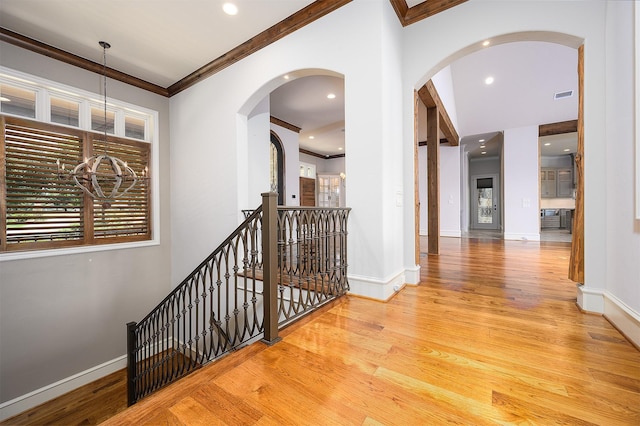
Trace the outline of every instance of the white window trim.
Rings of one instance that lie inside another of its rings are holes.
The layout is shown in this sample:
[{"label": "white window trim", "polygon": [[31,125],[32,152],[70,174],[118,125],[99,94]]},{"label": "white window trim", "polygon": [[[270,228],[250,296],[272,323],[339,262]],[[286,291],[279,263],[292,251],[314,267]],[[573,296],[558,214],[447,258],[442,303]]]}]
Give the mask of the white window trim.
[{"label": "white window trim", "polygon": [[[117,119],[119,110],[123,123],[115,125],[116,136],[132,140],[141,141],[140,139],[124,137],[124,116],[127,115],[145,119],[145,142],[150,143],[151,147],[151,182],[152,236],[150,240],[122,243],[88,245],[64,248],[9,252],[0,252],[0,262],[7,261],[65,255],[80,254],[104,251],[136,248],[160,245],[160,196],[158,172],[159,168],[159,127],[158,112],[153,110],[138,106],[114,99],[107,98],[107,105],[115,109]],[[50,123],[50,113],[45,121],[45,111],[49,109],[49,93],[56,97],[60,97],[64,94],[69,97],[80,101],[80,118],[79,127],[65,126],[58,123],[52,124],[91,131],[90,114],[91,105],[96,105],[101,96],[97,94],[86,91],[0,66],[0,82],[36,90],[36,120]],[[122,135],[116,133],[121,129]]]}]

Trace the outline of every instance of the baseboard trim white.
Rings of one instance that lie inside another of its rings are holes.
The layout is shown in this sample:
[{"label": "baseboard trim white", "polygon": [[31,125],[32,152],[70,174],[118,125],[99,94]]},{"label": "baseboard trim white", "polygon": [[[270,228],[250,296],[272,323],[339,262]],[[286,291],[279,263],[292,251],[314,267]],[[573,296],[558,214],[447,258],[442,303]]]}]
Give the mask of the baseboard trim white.
[{"label": "baseboard trim white", "polygon": [[355,275],[348,275],[350,289],[349,293],[359,296],[382,301],[387,301],[398,291],[404,287],[405,283],[405,271],[400,272],[381,279],[370,277]]},{"label": "baseboard trim white", "polygon": [[604,317],[634,345],[640,349],[640,314],[627,305],[611,293],[607,292],[605,294],[604,307]]},{"label": "baseboard trim white", "polygon": [[460,230],[449,230],[441,229],[440,232],[440,236],[443,237],[455,237],[459,238],[463,235],[462,234]]},{"label": "baseboard trim white", "polygon": [[126,367],[127,363],[127,358],[125,354],[119,357],[66,378],[8,401],[0,404],[0,422],[48,401],[92,382]]},{"label": "baseboard trim white", "polygon": [[540,234],[538,233],[506,233],[506,231],[503,235],[503,239],[506,240],[512,240],[533,241],[540,241]]},{"label": "baseboard trim white", "polygon": [[577,303],[580,308],[585,311],[590,312],[602,314],[604,313],[604,290],[600,289],[594,289],[586,287],[581,284],[577,284]]},{"label": "baseboard trim white", "polygon": [[405,284],[415,285],[419,284],[420,280],[420,273],[421,267],[418,265],[413,266],[415,267],[411,267],[405,268],[404,277]]},{"label": "baseboard trim white", "polygon": [[583,311],[601,314],[633,344],[640,349],[640,314],[626,304],[610,292],[600,289],[595,289],[587,288],[583,285],[577,284],[577,304]]}]

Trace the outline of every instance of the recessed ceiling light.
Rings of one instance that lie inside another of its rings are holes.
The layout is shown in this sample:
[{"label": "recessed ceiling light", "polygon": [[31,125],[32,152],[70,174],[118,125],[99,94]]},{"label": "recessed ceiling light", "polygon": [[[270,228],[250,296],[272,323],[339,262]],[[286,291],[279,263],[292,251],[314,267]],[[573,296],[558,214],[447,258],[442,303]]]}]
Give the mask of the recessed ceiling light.
[{"label": "recessed ceiling light", "polygon": [[568,148],[563,150],[564,152],[568,152],[571,150]]},{"label": "recessed ceiling light", "polygon": [[312,134],[311,136],[310,134],[309,139],[314,139],[315,138]]},{"label": "recessed ceiling light", "polygon": [[490,41],[488,40],[486,40],[482,43],[483,44],[481,45],[485,47],[490,45]]},{"label": "recessed ceiling light", "polygon": [[328,99],[335,99],[336,97],[337,96],[333,93],[329,93],[327,96]]},{"label": "recessed ceiling light", "polygon": [[222,7],[224,12],[229,15],[235,15],[238,13],[238,9],[236,5],[232,3],[224,3]]},{"label": "recessed ceiling light", "polygon": [[341,151],[344,149],[341,147],[340,147],[337,149]]},{"label": "recessed ceiling light", "polygon": [[290,76],[287,74],[286,76],[285,74],[283,78],[286,80],[290,79]]},{"label": "recessed ceiling light", "polygon": [[484,155],[487,153],[486,151],[482,151],[481,154]]},{"label": "recessed ceiling light", "polygon": [[545,146],[549,146],[552,144],[548,142],[543,145]]},{"label": "recessed ceiling light", "polygon": [[485,139],[479,139],[478,143],[479,142],[481,143],[486,141],[485,140]]},{"label": "recessed ceiling light", "polygon": [[490,76],[485,79],[485,83],[486,85],[490,85],[494,82],[494,78],[491,76]]},{"label": "recessed ceiling light", "polygon": [[6,97],[0,97],[0,102],[9,102],[12,100]]}]

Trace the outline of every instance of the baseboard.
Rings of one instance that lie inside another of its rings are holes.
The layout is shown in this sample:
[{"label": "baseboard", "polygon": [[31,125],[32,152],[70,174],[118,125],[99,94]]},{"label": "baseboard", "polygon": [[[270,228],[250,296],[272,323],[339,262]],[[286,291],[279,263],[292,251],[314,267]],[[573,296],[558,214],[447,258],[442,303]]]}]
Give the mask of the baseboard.
[{"label": "baseboard", "polygon": [[577,284],[577,303],[580,308],[584,311],[588,312],[592,312],[602,314],[604,313],[604,290],[600,289],[594,289],[586,287],[581,284]]},{"label": "baseboard", "polygon": [[506,233],[506,231],[503,235],[503,239],[506,240],[532,241],[540,241],[540,233]]},{"label": "baseboard", "polygon": [[606,319],[632,343],[635,347],[640,349],[640,314],[628,306],[623,302],[613,295],[608,292],[605,293],[604,306],[604,315]]},{"label": "baseboard", "polygon": [[405,284],[414,285],[415,285],[419,284],[420,280],[420,272],[421,268],[418,264],[413,267],[405,268],[404,276],[404,280]]},{"label": "baseboard", "polygon": [[601,314],[636,347],[640,348],[640,314],[627,305],[610,292],[598,289],[585,288],[583,285],[577,284],[577,301],[578,305],[583,311],[588,312]]},{"label": "baseboard", "polygon": [[460,238],[462,235],[461,231],[459,229],[457,230],[447,230],[441,229],[440,232],[440,236],[443,237],[455,237]]},{"label": "baseboard", "polygon": [[381,280],[376,278],[349,274],[348,278],[350,289],[349,293],[375,300],[386,301],[390,299],[396,292],[401,290],[405,284],[405,272],[402,271],[398,273],[385,278]]},{"label": "baseboard", "polygon": [[127,357],[124,355],[61,380],[3,403],[0,406],[0,421],[7,419],[62,395],[122,369],[127,367]]}]

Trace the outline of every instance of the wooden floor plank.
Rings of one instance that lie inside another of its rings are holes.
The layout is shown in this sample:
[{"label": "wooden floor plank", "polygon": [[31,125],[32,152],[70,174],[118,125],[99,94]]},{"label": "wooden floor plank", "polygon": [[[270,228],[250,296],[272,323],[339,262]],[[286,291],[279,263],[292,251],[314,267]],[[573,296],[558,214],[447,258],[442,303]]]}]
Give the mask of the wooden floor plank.
[{"label": "wooden floor plank", "polygon": [[[256,343],[207,366],[107,420],[105,425],[154,424],[182,425],[203,424],[238,424],[257,425],[306,424],[375,425],[451,424],[476,425],[503,424],[640,425],[640,353],[603,316],[582,313],[576,305],[576,285],[566,278],[570,246],[566,243],[520,242],[442,238],[440,256],[421,256],[421,284],[406,287],[386,304],[350,295],[328,305],[282,331],[283,340],[272,346]],[[88,391],[48,404],[2,424],[95,424],[103,419],[92,413],[98,405],[111,405],[114,413],[122,409],[111,396],[91,401]]]}]

